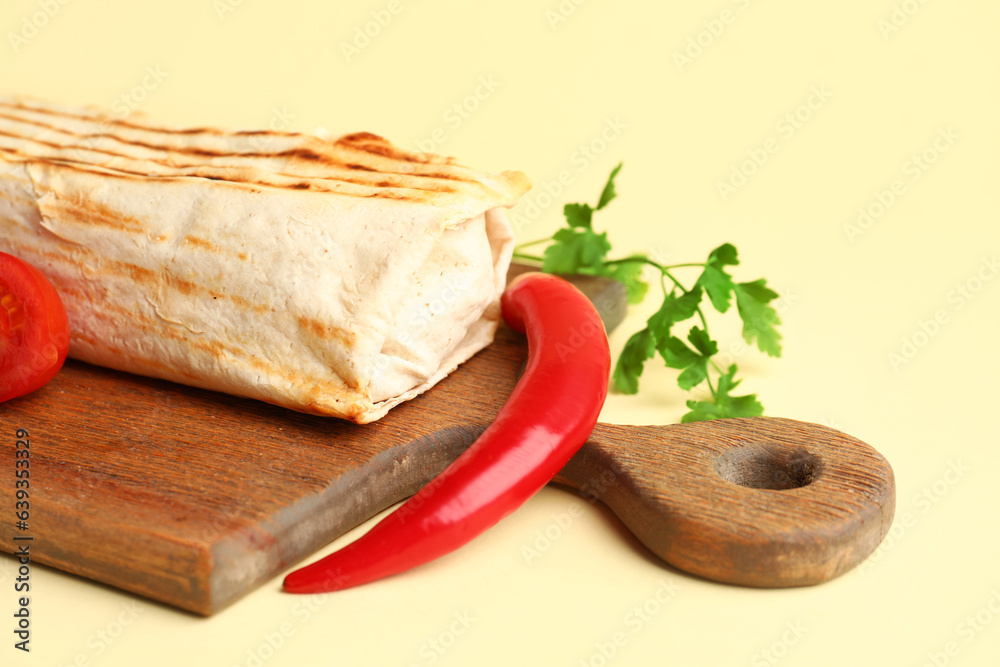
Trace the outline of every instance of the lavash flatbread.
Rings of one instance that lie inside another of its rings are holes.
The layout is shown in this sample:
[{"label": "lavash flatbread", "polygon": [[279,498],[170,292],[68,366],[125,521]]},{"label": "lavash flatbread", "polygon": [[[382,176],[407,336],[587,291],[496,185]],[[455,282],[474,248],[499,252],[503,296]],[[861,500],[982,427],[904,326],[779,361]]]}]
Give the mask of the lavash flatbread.
[{"label": "lavash flatbread", "polygon": [[0,95],[0,249],[31,262],[52,280],[66,304],[71,326],[70,356],[103,366],[266,401],[296,410],[366,423],[382,417],[390,408],[425,391],[491,341],[499,321],[499,301],[512,251],[512,232],[500,208],[512,206],[530,186],[521,172],[487,173],[460,166],[451,158],[405,151],[370,133],[352,134],[333,141],[306,134],[168,128],[137,119],[114,120],[98,111]]}]

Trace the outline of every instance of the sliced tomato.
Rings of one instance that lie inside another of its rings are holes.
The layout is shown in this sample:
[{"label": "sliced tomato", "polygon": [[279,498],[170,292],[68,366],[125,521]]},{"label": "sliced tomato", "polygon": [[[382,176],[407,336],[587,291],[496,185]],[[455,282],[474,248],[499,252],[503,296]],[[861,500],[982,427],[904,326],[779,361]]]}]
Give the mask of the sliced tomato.
[{"label": "sliced tomato", "polygon": [[64,363],[69,347],[69,333],[67,315],[59,294],[45,276],[33,266],[11,255],[0,252],[0,402],[24,395],[40,388],[55,376]]}]

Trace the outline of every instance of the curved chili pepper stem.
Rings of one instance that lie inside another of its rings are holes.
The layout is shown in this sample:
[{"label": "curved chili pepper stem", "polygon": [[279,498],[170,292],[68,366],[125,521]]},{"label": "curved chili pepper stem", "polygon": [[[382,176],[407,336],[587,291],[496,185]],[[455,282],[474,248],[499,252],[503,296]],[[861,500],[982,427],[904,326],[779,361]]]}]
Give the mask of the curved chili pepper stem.
[{"label": "curved chili pepper stem", "polygon": [[527,333],[529,354],[526,370],[491,425],[462,455],[426,486],[359,539],[319,561],[289,574],[284,581],[285,590],[295,593],[312,593],[338,590],[370,582],[421,565],[461,547],[502,519],[534,495],[564,466],[591,434],[606,396],[610,370],[610,352],[602,320],[588,299],[571,284],[550,274],[532,273],[520,276],[503,295],[501,302],[504,319],[512,329]]}]

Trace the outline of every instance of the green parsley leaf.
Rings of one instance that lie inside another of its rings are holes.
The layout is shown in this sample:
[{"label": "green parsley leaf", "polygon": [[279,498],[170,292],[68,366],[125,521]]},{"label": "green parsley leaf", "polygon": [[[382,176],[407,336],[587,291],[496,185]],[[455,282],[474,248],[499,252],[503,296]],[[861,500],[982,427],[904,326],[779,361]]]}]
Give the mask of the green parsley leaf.
[{"label": "green parsley leaf", "polygon": [[681,423],[687,423],[697,421],[704,421],[724,418],[727,416],[724,409],[715,403],[708,401],[701,401],[687,400],[686,404],[690,411],[682,416]]},{"label": "green parsley leaf", "polygon": [[720,267],[728,265],[734,266],[739,264],[738,253],[736,248],[732,244],[726,243],[714,249],[711,253],[707,261],[708,265],[714,265]]},{"label": "green parsley leaf", "polygon": [[701,354],[703,357],[708,358],[718,353],[718,344],[710,338],[705,330],[695,326],[689,331],[688,339]]},{"label": "green parsley leaf", "polygon": [[731,396],[730,392],[741,382],[734,379],[737,368],[733,363],[726,373],[720,376],[715,394],[715,402],[690,400],[685,403],[691,411],[682,417],[682,423],[723,418],[759,416],[763,414],[763,407],[754,394],[742,396]]},{"label": "green parsley leaf", "polygon": [[619,357],[613,375],[614,382],[618,389],[626,394],[635,394],[638,390],[638,379],[641,375],[646,361],[654,355],[655,349],[655,339],[647,327],[632,335],[626,343]]},{"label": "green parsley leaf", "polygon": [[673,335],[662,339],[657,342],[656,349],[660,354],[667,366],[676,369],[683,369],[698,362],[700,355],[689,347],[681,340]]},{"label": "green parsley leaf", "polygon": [[598,234],[588,227],[583,229],[577,228],[562,228],[553,235],[554,243],[545,249],[542,268],[544,272],[559,274],[594,273],[596,268],[601,266],[611,246],[607,238],[607,232]]},{"label": "green parsley leaf", "polygon": [[689,391],[708,377],[708,372],[707,359],[700,357],[698,361],[690,365],[681,372],[677,379],[678,386],[685,391]]},{"label": "green parsley leaf", "polygon": [[587,204],[578,203],[574,204],[565,204],[563,212],[568,225],[572,228],[591,228],[593,209]]},{"label": "green parsley leaf", "polygon": [[670,335],[670,329],[674,323],[683,321],[692,317],[696,313],[701,300],[702,292],[701,288],[697,286],[678,297],[672,292],[665,297],[660,309],[647,320],[648,326],[659,339]]},{"label": "green parsley leaf", "polygon": [[614,180],[622,167],[623,163],[619,163],[612,171],[604,188],[601,195],[595,210],[601,210],[614,199],[617,195],[614,184]]},{"label": "green parsley leaf", "polygon": [[721,313],[727,312],[730,304],[730,295],[734,288],[732,276],[725,271],[724,266],[735,265],[739,263],[736,248],[728,243],[720,246],[711,252],[704,269],[696,284],[704,288],[716,310]]},{"label": "green parsley leaf", "polygon": [[708,365],[712,356],[718,352],[718,345],[710,339],[704,330],[696,326],[689,331],[688,340],[695,346],[693,350],[676,337],[672,336],[659,342],[656,348],[668,367],[683,369],[677,380],[680,387],[685,390],[689,390],[704,380],[708,378]]},{"label": "green parsley leaf", "polygon": [[[649,286],[642,278],[642,273],[645,266],[645,261],[623,261],[610,264],[605,264],[601,271],[600,275],[617,280],[625,285],[628,296],[628,303],[633,304],[641,303],[647,294]],[[639,260],[645,260],[645,256],[632,256]]]},{"label": "green parsley leaf", "polygon": [[768,304],[779,295],[766,286],[764,278],[756,281],[736,284],[734,288],[739,314],[743,322],[743,337],[749,343],[756,341],[759,349],[770,356],[777,357],[781,354],[781,336],[775,328],[780,322],[777,312]]}]

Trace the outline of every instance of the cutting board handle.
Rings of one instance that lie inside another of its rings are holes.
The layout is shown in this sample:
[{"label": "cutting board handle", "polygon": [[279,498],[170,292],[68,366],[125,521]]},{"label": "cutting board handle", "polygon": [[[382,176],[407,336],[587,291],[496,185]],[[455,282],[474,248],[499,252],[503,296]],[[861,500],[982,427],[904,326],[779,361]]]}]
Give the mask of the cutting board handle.
[{"label": "cutting board handle", "polygon": [[625,426],[598,424],[588,442],[555,479],[605,503],[646,546],[664,561],[682,570],[716,581],[759,587],[784,587],[810,585],[826,581],[854,567],[874,551],[889,529],[895,506],[894,475],[888,462],[870,446],[833,428],[786,419],[757,417],[659,426]]}]

